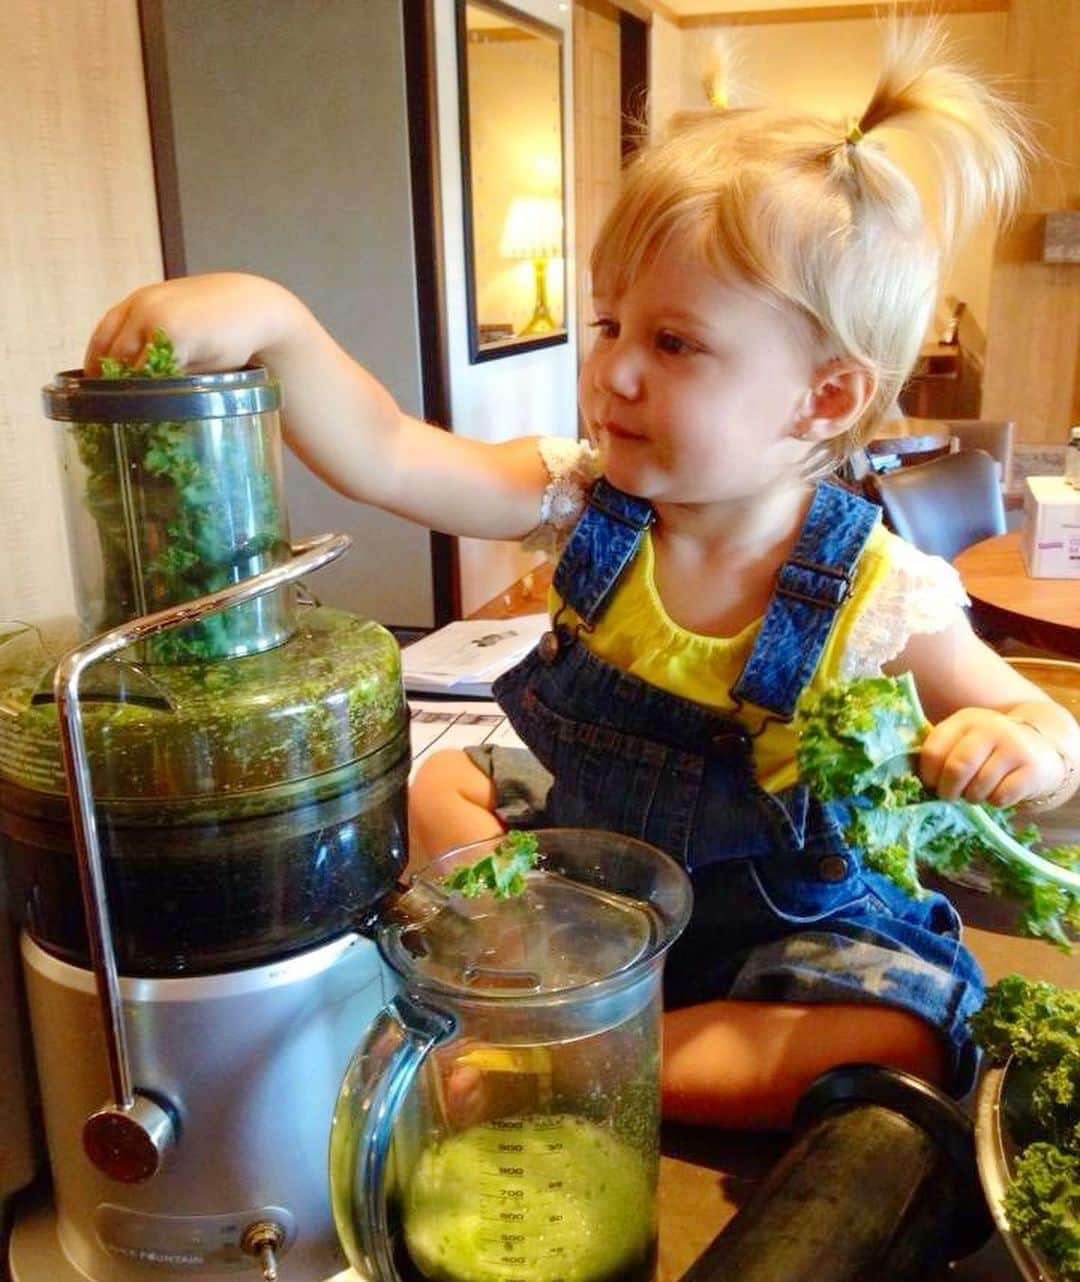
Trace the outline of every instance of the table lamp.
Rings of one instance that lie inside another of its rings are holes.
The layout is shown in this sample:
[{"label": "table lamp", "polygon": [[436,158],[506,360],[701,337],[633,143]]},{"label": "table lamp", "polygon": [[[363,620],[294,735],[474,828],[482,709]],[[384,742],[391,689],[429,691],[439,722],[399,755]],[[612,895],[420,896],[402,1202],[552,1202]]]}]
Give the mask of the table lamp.
[{"label": "table lamp", "polygon": [[532,316],[519,332],[521,336],[553,332],[560,327],[549,311],[547,300],[546,273],[548,260],[562,255],[562,214],[560,201],[554,197],[516,197],[511,202],[500,244],[500,256],[504,258],[533,261],[535,282],[535,303]]}]

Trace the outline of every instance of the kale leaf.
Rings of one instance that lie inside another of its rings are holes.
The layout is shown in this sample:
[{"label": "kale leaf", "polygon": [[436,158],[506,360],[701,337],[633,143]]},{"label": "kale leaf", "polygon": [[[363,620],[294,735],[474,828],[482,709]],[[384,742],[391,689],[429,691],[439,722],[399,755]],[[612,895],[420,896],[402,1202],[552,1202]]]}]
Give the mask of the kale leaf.
[{"label": "kale leaf", "polygon": [[498,843],[493,852],[467,865],[460,867],[443,879],[443,884],[448,890],[455,891],[467,898],[475,898],[486,892],[492,893],[495,898],[506,899],[520,894],[525,887],[525,874],[537,865],[539,852],[538,840],[532,832],[511,831]]},{"label": "kale leaf", "polygon": [[182,376],[185,371],[176,358],[172,342],[163,330],[157,329],[153,333],[141,364],[134,364],[106,356],[101,359],[101,377],[106,379],[137,378],[165,378]]},{"label": "kale leaf", "polygon": [[831,684],[819,693],[808,691],[800,701],[796,716],[798,735],[797,761],[800,777],[820,800],[846,802],[848,842],[862,851],[868,867],[889,877],[915,897],[925,894],[919,880],[920,866],[946,874],[964,871],[976,857],[983,860],[995,892],[1021,905],[1023,931],[1070,951],[1069,932],[1080,928],[1080,845],[1035,851],[1040,836],[1032,824],[1015,831],[1009,812],[989,804],[939,799],[924,786],[916,772],[917,751],[931,726],[924,716],[910,673],[899,677],[875,677]]}]

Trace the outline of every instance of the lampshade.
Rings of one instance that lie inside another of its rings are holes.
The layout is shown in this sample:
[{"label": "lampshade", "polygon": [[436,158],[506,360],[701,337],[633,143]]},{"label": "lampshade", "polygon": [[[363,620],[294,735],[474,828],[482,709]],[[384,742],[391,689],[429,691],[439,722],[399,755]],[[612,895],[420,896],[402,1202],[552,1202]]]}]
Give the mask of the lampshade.
[{"label": "lampshade", "polygon": [[530,197],[514,197],[510,205],[500,244],[500,256],[504,258],[533,260],[553,258],[562,255],[562,214],[560,201],[553,197]]}]

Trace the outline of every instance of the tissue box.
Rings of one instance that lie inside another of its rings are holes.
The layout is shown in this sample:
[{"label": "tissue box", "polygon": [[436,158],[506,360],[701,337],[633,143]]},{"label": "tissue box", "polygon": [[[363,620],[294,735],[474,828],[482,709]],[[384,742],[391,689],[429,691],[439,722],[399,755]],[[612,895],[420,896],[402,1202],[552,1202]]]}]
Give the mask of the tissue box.
[{"label": "tissue box", "polygon": [[1029,575],[1038,578],[1080,578],[1080,489],[1075,488],[1061,476],[1032,476],[1025,479],[1024,520],[1021,541],[1022,554]]}]

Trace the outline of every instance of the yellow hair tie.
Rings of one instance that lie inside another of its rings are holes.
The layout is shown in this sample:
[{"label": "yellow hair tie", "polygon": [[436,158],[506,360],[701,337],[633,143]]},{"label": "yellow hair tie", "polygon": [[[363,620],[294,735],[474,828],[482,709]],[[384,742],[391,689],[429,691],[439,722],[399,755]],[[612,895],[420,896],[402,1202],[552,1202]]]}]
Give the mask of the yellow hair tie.
[{"label": "yellow hair tie", "polygon": [[845,142],[850,145],[856,145],[863,139],[864,134],[859,124],[858,120],[853,118],[850,122],[845,138]]},{"label": "yellow hair tie", "polygon": [[705,84],[707,100],[710,106],[715,109],[725,109],[729,106],[727,90],[723,83],[722,79],[718,74],[705,77]]}]

